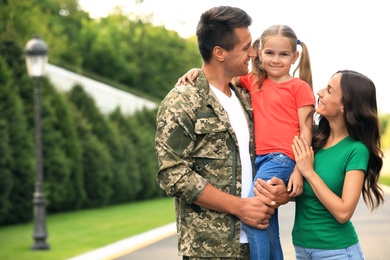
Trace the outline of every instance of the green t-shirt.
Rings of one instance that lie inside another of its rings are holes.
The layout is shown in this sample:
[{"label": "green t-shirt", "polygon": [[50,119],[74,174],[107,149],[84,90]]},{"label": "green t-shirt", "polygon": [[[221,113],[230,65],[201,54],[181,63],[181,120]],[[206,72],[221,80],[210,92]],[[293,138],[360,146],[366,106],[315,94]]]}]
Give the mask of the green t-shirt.
[{"label": "green t-shirt", "polygon": [[[306,248],[327,249],[339,249],[348,247],[358,242],[358,238],[351,220],[341,225],[319,200],[309,184],[305,179],[304,184],[304,191],[301,196],[296,197],[296,209],[294,225],[292,233],[293,240],[293,244],[299,246]],[[346,172],[353,170],[362,170],[366,172],[369,158],[369,152],[366,146],[362,143],[350,137],[347,137],[335,145],[326,149],[321,149],[315,154],[314,161],[314,170],[325,183],[337,196],[341,197]]]}]

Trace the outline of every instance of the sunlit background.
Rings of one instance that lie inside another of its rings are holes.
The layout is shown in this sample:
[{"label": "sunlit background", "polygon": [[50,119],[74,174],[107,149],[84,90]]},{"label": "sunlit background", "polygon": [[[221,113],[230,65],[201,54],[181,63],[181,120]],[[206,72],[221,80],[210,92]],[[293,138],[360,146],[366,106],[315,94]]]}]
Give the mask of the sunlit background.
[{"label": "sunlit background", "polygon": [[322,1],[298,0],[293,1],[289,0],[258,1],[246,0],[202,0],[194,1],[172,0],[145,0],[138,4],[134,1],[124,0],[105,0],[101,1],[87,0],[80,0],[79,2],[82,8],[95,18],[106,16],[114,7],[118,6],[122,7],[125,13],[140,13],[153,15],[153,20],[156,25],[164,25],[168,29],[174,30],[184,37],[194,34],[197,23],[202,12],[213,6],[228,5],[240,7],[250,14],[253,19],[251,30],[254,39],[260,36],[263,30],[274,24],[286,24],[292,27],[300,40],[306,43],[310,53],[312,65],[314,86],[315,91],[325,87],[332,74],[341,69],[350,69],[359,71],[372,79],[377,87],[377,95],[379,110],[384,113],[390,113],[390,103],[387,99],[388,81],[386,77],[389,69],[386,65],[390,58],[390,52],[388,48],[387,32],[390,24],[390,18],[386,1],[374,0],[348,0],[338,1],[334,0]]}]

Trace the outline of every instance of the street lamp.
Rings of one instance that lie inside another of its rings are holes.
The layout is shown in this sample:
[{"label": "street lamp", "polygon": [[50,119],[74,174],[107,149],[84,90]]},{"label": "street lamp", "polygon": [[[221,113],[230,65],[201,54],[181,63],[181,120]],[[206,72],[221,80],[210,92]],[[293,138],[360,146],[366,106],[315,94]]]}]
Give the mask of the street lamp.
[{"label": "street lamp", "polygon": [[36,177],[35,188],[33,196],[34,212],[34,230],[33,237],[35,241],[31,248],[33,250],[46,250],[50,248],[46,241],[47,234],[46,227],[45,199],[43,189],[43,176],[42,153],[42,140],[41,117],[42,110],[41,107],[41,99],[40,84],[42,79],[45,75],[46,70],[46,65],[48,61],[48,49],[46,43],[37,36],[27,42],[25,49],[26,57],[26,63],[29,76],[36,81],[34,92],[35,94],[35,128],[36,150]]}]

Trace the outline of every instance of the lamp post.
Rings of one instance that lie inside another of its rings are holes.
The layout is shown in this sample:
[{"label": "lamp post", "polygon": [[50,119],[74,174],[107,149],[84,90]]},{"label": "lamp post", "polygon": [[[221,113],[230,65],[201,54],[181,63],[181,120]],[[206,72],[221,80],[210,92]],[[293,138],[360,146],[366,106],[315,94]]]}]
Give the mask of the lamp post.
[{"label": "lamp post", "polygon": [[33,196],[34,212],[34,230],[33,237],[35,241],[31,248],[33,250],[46,250],[50,248],[46,241],[47,236],[46,225],[45,200],[43,189],[43,176],[42,153],[42,140],[41,117],[42,110],[41,107],[41,97],[40,86],[42,78],[45,76],[46,69],[46,65],[48,61],[48,49],[46,43],[37,36],[27,42],[25,49],[26,57],[26,63],[29,76],[36,81],[34,90],[35,98],[35,128],[36,150],[36,177],[35,188]]}]

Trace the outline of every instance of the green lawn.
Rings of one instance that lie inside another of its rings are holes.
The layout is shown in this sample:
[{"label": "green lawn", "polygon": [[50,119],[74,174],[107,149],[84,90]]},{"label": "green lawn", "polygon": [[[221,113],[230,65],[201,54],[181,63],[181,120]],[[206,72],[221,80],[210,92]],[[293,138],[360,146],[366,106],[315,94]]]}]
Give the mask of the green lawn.
[{"label": "green lawn", "polygon": [[175,218],[173,198],[163,198],[154,200],[109,207],[100,209],[86,210],[75,212],[51,215],[46,217],[48,236],[47,241],[50,246],[50,250],[39,251],[33,251],[30,248],[34,241],[32,237],[33,229],[33,223],[4,227],[0,227],[0,260],[60,260],[70,258],[143,232],[174,222]]}]

